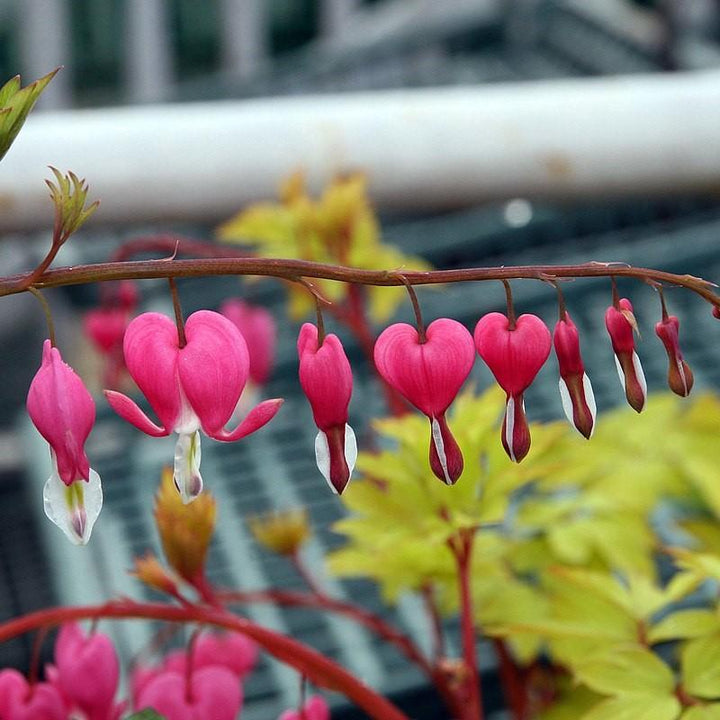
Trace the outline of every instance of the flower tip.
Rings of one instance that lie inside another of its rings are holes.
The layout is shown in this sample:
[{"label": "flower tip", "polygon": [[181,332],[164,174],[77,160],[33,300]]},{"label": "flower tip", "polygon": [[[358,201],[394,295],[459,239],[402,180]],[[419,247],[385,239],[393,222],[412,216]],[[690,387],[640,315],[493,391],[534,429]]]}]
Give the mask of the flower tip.
[{"label": "flower tip", "polygon": [[315,441],[316,461],[318,468],[334,493],[339,495],[343,493],[351,478],[357,458],[357,446],[355,433],[348,423],[344,427],[338,426],[330,428],[326,431],[319,431]]},{"label": "flower tip", "polygon": [[69,485],[65,484],[56,472],[48,479],[44,487],[43,494],[44,510],[47,517],[61,529],[71,543],[77,545],[87,545],[95,523],[102,507],[103,497],[100,478],[94,470],[90,469],[88,481],[78,480]]},{"label": "flower tip", "polygon": [[506,453],[512,462],[519,463],[527,456],[531,445],[531,438],[525,413],[522,395],[508,397],[502,428],[502,443]]},{"label": "flower tip", "polygon": [[432,471],[437,477],[448,485],[453,485],[461,477],[464,467],[464,460],[459,446],[449,428],[444,414],[438,418],[430,417],[431,431],[431,438],[429,454],[429,460]]}]

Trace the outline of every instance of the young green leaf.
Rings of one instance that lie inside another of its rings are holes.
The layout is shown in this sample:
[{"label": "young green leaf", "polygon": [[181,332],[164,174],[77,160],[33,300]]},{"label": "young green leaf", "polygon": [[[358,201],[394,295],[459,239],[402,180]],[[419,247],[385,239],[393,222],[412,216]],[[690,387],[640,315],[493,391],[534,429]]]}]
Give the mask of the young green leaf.
[{"label": "young green leaf", "polygon": [[12,78],[0,89],[0,160],[6,154],[16,137],[34,105],[41,94],[60,68],[56,69],[22,89],[19,75]]},{"label": "young green leaf", "polygon": [[86,207],[88,186],[84,179],[80,179],[71,171],[65,176],[55,168],[50,167],[56,179],[57,185],[50,180],[45,181],[50,190],[50,196],[55,207],[55,220],[53,232],[53,245],[61,245],[76,231],[80,228],[99,206],[99,200],[95,201]]}]

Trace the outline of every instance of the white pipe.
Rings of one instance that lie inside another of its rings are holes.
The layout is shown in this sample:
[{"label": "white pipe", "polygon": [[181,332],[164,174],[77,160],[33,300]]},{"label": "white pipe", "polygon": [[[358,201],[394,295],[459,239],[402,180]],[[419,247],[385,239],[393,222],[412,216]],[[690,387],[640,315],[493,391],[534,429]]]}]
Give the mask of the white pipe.
[{"label": "white pipe", "polygon": [[48,176],[47,164],[87,177],[93,197],[103,198],[98,221],[133,221],[224,218],[250,201],[275,197],[279,181],[294,169],[304,168],[313,188],[318,189],[334,175],[362,169],[368,174],[372,193],[381,206],[429,209],[481,202],[493,198],[546,196],[559,198],[635,193],[680,193],[720,189],[720,72],[659,76],[645,76],[344,95],[78,111],[32,116],[0,166],[0,228],[47,226],[52,215],[42,179]]}]

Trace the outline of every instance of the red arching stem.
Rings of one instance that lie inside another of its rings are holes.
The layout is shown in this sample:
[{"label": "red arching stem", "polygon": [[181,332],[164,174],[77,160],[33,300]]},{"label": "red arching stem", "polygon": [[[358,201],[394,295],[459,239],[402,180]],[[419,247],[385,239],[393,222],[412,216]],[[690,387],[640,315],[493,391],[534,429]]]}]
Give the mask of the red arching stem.
[{"label": "red arching stem", "polygon": [[471,560],[475,534],[472,529],[460,530],[457,535],[448,542],[449,546],[455,557],[458,574],[460,601],[461,631],[462,638],[463,658],[467,672],[466,687],[466,699],[462,720],[483,720],[484,716],[483,712],[480,682],[478,671],[475,629],[471,583]]},{"label": "red arching stem", "polygon": [[44,609],[0,624],[0,643],[40,627],[48,627],[86,618],[151,619],[170,622],[197,623],[214,626],[241,633],[251,638],[282,662],[286,663],[308,677],[315,685],[342,693],[364,711],[372,720],[410,720],[407,716],[394,705],[360,681],[335,662],[295,640],[236,616],[226,611],[204,606],[178,607],[160,603],[142,603],[126,599],[95,606],[61,607]]},{"label": "red arching stem", "polygon": [[[301,277],[327,279],[359,285],[396,286],[405,284],[393,272],[351,268],[299,260],[233,257],[224,256],[198,259],[149,260],[81,265],[45,271],[33,284],[37,287],[50,287],[116,280],[179,277],[201,277],[219,275],[248,275],[274,277],[295,282]],[[585,264],[484,267],[449,270],[405,271],[402,277],[413,285],[511,279],[534,279],[546,282],[552,278],[630,277],[646,282],[650,280],[686,288],[715,306],[720,308],[720,296],[714,292],[712,283],[690,275],[681,275],[653,269],[609,263],[590,262]],[[32,272],[0,278],[0,297],[26,291],[26,284]]]},{"label": "red arching stem", "polygon": [[508,649],[504,640],[500,638],[493,638],[492,640],[498,659],[500,676],[506,701],[513,713],[514,720],[525,720],[528,707],[528,698],[524,680],[521,673]]}]

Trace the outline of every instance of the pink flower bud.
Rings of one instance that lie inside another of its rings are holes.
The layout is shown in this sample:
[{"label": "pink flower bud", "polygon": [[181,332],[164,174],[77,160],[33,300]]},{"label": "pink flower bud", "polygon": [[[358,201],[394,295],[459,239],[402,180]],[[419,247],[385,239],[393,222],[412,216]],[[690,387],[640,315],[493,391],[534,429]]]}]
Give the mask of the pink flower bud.
[{"label": "pink flower bud", "polygon": [[102,493],[99,475],[90,468],[84,447],[95,420],[95,403],[79,376],[62,359],[59,350],[46,340],[43,347],[42,365],[32,380],[27,397],[27,410],[34,425],[50,445],[53,471],[44,488],[44,509],[48,518],[58,526],[74,544],[86,544],[102,505]]},{"label": "pink flower bud", "polygon": [[50,684],[46,683],[36,683],[31,687],[23,676],[17,671],[13,669],[5,669],[0,672],[0,719],[5,720],[67,720],[68,710],[59,690]]},{"label": "pink flower bud", "polygon": [[563,408],[569,422],[586,438],[590,438],[594,430],[596,415],[596,405],[592,388],[590,381],[585,372],[580,350],[578,331],[569,315],[566,311],[563,318],[556,324],[553,337],[554,345],[558,361],[560,378],[559,386]]},{"label": "pink flower bud", "polygon": [[519,462],[527,455],[531,442],[530,434],[524,410],[523,394],[532,382],[549,355],[552,343],[549,330],[539,317],[529,314],[520,315],[512,329],[508,317],[501,313],[493,312],[482,317],[476,325],[474,337],[478,353],[488,366],[502,389],[506,392],[507,404],[502,429],[502,440],[504,449],[512,461]]},{"label": "pink flower bud", "polygon": [[625,298],[621,298],[618,303],[617,307],[611,305],[607,310],[605,316],[606,327],[611,339],[619,377],[625,391],[627,401],[638,413],[642,411],[647,397],[647,387],[642,366],[635,350],[634,331],[637,331],[637,323],[634,316],[631,302]]},{"label": "pink flower bud", "polygon": [[394,324],[384,330],[375,342],[374,357],[376,367],[385,381],[428,417],[431,428],[429,459],[433,473],[447,484],[454,484],[462,473],[464,463],[461,451],[447,424],[445,414],[470,372],[474,361],[472,337],[464,326],[452,319],[441,318],[430,323],[425,332],[425,341],[421,343],[418,331],[413,326],[403,323]]},{"label": "pink flower bud", "polygon": [[312,409],[314,419],[319,431],[315,442],[316,460],[318,467],[333,491],[341,494],[349,482],[357,457],[357,446],[354,432],[348,422],[348,408],[352,393],[352,374],[349,362],[339,339],[333,334],[327,335],[319,347],[318,329],[313,325],[308,322],[301,327],[297,344],[299,360],[299,380]]},{"label": "pink flower bud", "polygon": [[197,668],[213,665],[221,665],[227,668],[239,678],[245,677],[254,667],[258,657],[258,647],[254,641],[238,633],[207,633],[202,635],[197,639],[194,649],[194,663]]},{"label": "pink flower bud", "polygon": [[179,435],[175,456],[174,479],[184,501],[191,502],[202,490],[202,480],[199,469],[201,455],[199,429],[215,440],[229,442],[243,438],[266,424],[278,411],[282,399],[267,400],[256,406],[233,431],[223,428],[232,415],[249,375],[249,359],[245,340],[233,323],[218,313],[200,310],[190,316],[185,325],[186,344],[181,349],[176,324],[160,313],[145,313],[135,318],[126,329],[123,347],[127,368],[160,420],[160,426],[151,421],[133,400],[118,392],[106,390],[105,395],[111,406],[121,417],[153,437],[165,436],[175,431]]},{"label": "pink flower bud", "polygon": [[79,625],[75,622],[62,625],[55,647],[56,683],[73,706],[92,718],[104,718],[109,716],[114,706],[114,698],[117,691],[119,679],[119,663],[113,644],[108,636],[97,632],[86,636]]},{"label": "pink flower bud", "polygon": [[248,346],[249,358],[249,377],[252,382],[259,385],[265,384],[269,378],[274,362],[277,331],[274,318],[264,307],[253,306],[238,299],[230,299],[223,303],[219,312],[233,322],[244,337]]},{"label": "pink flower bud", "polygon": [[301,711],[293,710],[285,710],[277,720],[330,720],[330,710],[328,704],[322,696],[316,695],[308,698]]},{"label": "pink flower bud", "polygon": [[669,361],[668,384],[672,391],[683,397],[688,396],[692,388],[694,380],[693,374],[683,357],[679,344],[679,322],[676,316],[671,315],[665,317],[655,325],[655,331],[665,347]]},{"label": "pink flower bud", "polygon": [[236,720],[241,708],[243,698],[241,686],[237,676],[225,667],[212,666],[197,669],[193,672],[188,687],[186,675],[171,671],[161,672],[145,684],[138,693],[136,709],[151,708],[168,720]]}]

